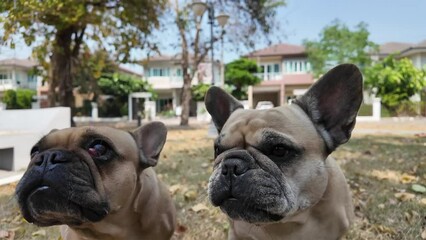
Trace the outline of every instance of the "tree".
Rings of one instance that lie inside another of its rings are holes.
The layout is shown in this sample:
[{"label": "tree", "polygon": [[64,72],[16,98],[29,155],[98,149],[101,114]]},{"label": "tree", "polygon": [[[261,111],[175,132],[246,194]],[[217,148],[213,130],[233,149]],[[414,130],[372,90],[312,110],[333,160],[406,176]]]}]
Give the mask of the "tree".
[{"label": "tree", "polygon": [[7,90],[4,94],[2,102],[6,103],[6,108],[9,109],[29,109],[31,108],[31,104],[33,101],[32,97],[37,94],[34,90],[26,89],[19,89],[15,90]]},{"label": "tree", "polygon": [[403,103],[409,101],[409,98],[418,93],[426,86],[426,70],[417,69],[409,59],[405,58],[398,60],[393,56],[391,55],[373,65],[373,66],[366,68],[365,75],[365,85],[370,91],[372,93],[381,98],[382,105],[393,115],[397,114],[398,107]]},{"label": "tree", "polygon": [[[196,19],[190,9],[190,4],[186,0],[182,5],[182,1],[176,0],[173,7],[174,21],[180,37],[181,55],[182,56],[181,65],[183,76],[182,99],[182,109],[180,125],[188,125],[191,97],[191,82],[197,69],[199,64],[204,61],[207,55],[212,49],[212,47],[209,35],[203,36],[201,29],[201,19]],[[254,46],[255,42],[259,40],[261,36],[268,36],[274,29],[274,22],[277,8],[284,5],[284,1],[280,0],[267,0],[257,1],[235,0],[222,0],[215,1],[212,7],[217,10],[222,10],[227,12],[232,16],[234,24],[227,26],[228,31],[227,35],[235,45],[242,44],[246,46]],[[225,33],[225,31],[216,32],[216,36],[220,36],[213,39],[213,43],[221,39]],[[214,59],[211,59],[213,68]]]},{"label": "tree", "polygon": [[242,58],[234,61],[226,65],[225,76],[225,83],[234,87],[231,93],[233,96],[240,100],[247,100],[247,87],[251,85],[255,85],[260,83],[261,79],[255,76],[255,73],[259,72],[258,66],[254,60]]},{"label": "tree", "polygon": [[114,74],[105,73],[98,81],[98,85],[101,93],[107,95],[114,96],[109,100],[113,100],[106,103],[108,109],[105,111],[107,117],[112,117],[124,115],[126,114],[128,105],[127,106],[128,98],[129,94],[133,92],[149,92],[153,94],[153,98],[155,95],[152,88],[147,81],[144,81],[141,79],[130,75],[118,73],[112,73]]},{"label": "tree", "polygon": [[371,59],[370,54],[378,49],[378,46],[373,42],[369,40],[369,32],[367,29],[367,23],[362,22],[357,25],[354,30],[349,29],[347,26],[338,20],[336,20],[324,28],[320,34],[320,39],[317,41],[304,40],[304,45],[308,54],[308,58],[312,66],[313,73],[317,77],[325,73],[326,70],[335,65],[342,63],[351,63],[355,64],[363,70],[363,68],[371,64]]},{"label": "tree", "polygon": [[195,101],[199,102],[204,101],[205,95],[210,87],[211,86],[210,84],[200,83],[199,84],[192,86],[191,90],[192,94],[192,99]]},{"label": "tree", "polygon": [[73,69],[73,74],[75,77],[74,84],[74,88],[78,88],[79,93],[91,95],[93,96],[92,101],[96,101],[97,97],[102,93],[98,85],[98,81],[102,76],[111,75],[119,70],[119,66],[112,60],[107,51],[103,50],[97,50],[93,52],[86,46],[85,46],[80,54],[77,61],[75,61],[75,66]]},{"label": "tree", "polygon": [[[97,42],[100,46],[107,45],[115,50],[117,60],[125,62],[130,59],[130,49],[137,47],[145,47],[149,44],[145,37],[152,32],[153,27],[158,27],[158,17],[163,10],[167,0],[99,0],[95,1],[89,0],[48,0],[44,1],[34,0],[1,0],[0,5],[0,22],[4,30],[3,40],[14,48],[13,36],[17,35],[23,37],[27,45],[38,44],[34,52],[41,64],[45,68],[49,81],[49,101],[51,106],[55,106],[58,98],[59,105],[73,107],[74,103],[73,94],[73,83],[74,77],[72,70],[74,66],[73,62],[78,56],[83,42],[89,40]],[[59,97],[56,93],[57,88],[59,89]]]}]

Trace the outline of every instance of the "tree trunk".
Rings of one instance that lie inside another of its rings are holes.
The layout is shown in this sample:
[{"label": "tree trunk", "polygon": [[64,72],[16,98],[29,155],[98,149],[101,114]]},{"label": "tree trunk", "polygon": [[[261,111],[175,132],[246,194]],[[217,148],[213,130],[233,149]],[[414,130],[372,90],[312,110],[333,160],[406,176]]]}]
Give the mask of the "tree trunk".
[{"label": "tree trunk", "polygon": [[180,125],[183,126],[188,126],[189,124],[190,104],[192,96],[191,91],[191,79],[189,74],[185,74],[187,75],[184,75],[184,82],[182,90],[182,101],[181,99],[182,107],[181,120]]},{"label": "tree trunk", "polygon": [[72,40],[72,36],[74,32],[74,27],[68,27],[63,29],[58,30],[56,34],[55,33],[55,38],[51,60],[52,69],[50,82],[49,89],[49,97],[55,99],[49,99],[49,102],[55,106],[57,105],[56,92],[56,88],[59,87],[58,96],[59,106],[71,107],[71,124],[74,125],[74,123],[72,119],[74,106],[73,84],[72,67],[72,52],[71,48]]}]

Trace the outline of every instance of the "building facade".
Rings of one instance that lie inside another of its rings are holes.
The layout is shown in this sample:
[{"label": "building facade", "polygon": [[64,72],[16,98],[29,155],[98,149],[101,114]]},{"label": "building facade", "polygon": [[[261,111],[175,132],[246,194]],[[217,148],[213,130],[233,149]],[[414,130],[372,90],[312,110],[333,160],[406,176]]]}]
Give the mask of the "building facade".
[{"label": "building facade", "polygon": [[243,57],[245,57],[256,61],[261,70],[257,75],[262,80],[261,83],[255,86],[249,87],[248,93],[249,107],[254,109],[260,101],[270,101],[275,106],[281,106],[290,102],[296,97],[303,94],[314,82],[314,78],[311,72],[311,66],[307,59],[307,55],[304,47],[302,46],[289,44],[278,44],[252,52]]},{"label": "building facade", "polygon": [[[181,59],[180,55],[170,56],[161,55],[163,56],[156,56],[145,59],[143,64],[145,77],[152,86],[157,95],[156,106],[156,112],[158,113],[170,111],[175,111],[179,115],[183,82],[183,72],[181,66]],[[192,80],[192,85],[195,85],[199,83],[203,83],[212,84],[212,66],[211,61],[207,60],[207,61],[200,63],[196,71]],[[220,74],[220,63],[214,63],[214,84],[217,85],[221,83]],[[191,115],[195,115],[195,102],[191,108]],[[190,71],[194,70],[188,69]]]},{"label": "building facade", "polygon": [[0,61],[0,97],[2,97],[4,92],[8,90],[15,90],[19,88],[24,88],[28,89],[37,90],[38,85],[40,84],[41,79],[35,75],[33,70],[37,66],[37,62],[33,60],[29,59],[5,59]]}]

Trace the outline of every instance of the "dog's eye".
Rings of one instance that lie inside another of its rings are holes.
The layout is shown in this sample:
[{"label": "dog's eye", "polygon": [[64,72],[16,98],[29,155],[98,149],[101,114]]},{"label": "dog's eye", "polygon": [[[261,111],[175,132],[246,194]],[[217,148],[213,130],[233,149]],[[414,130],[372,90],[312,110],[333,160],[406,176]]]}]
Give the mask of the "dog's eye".
[{"label": "dog's eye", "polygon": [[279,145],[275,146],[272,150],[272,154],[277,157],[283,157],[288,154],[289,150],[284,146],[282,145]]},{"label": "dog's eye", "polygon": [[108,151],[108,146],[106,143],[99,140],[98,140],[94,142],[90,146],[87,151],[91,157],[96,158],[106,155]]},{"label": "dog's eye", "polygon": [[30,156],[33,157],[39,153],[39,147],[37,146],[35,146],[31,149]]}]

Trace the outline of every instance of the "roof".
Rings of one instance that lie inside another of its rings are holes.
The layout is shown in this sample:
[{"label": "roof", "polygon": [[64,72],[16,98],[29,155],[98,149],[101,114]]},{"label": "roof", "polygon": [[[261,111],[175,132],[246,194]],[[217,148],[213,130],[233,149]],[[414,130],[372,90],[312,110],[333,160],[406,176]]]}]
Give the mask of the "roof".
[{"label": "roof", "polygon": [[118,67],[118,71],[128,74],[133,75],[140,77],[143,77],[143,74],[139,73],[136,72],[123,66],[119,65]]},{"label": "roof", "polygon": [[31,59],[17,59],[14,58],[10,59],[6,59],[0,60],[0,66],[12,66],[26,68],[32,68],[38,66],[38,64],[35,60]]},{"label": "roof", "polygon": [[306,53],[304,46],[291,44],[279,43],[281,44],[276,44],[262,49],[251,52],[246,55],[246,57],[252,57],[271,56],[284,56],[301,55],[305,55]]},{"label": "roof", "polygon": [[394,53],[398,53],[408,48],[414,44],[410,43],[394,42],[393,42],[387,42],[389,43],[385,43],[379,46],[379,53],[382,54],[386,55]]},{"label": "roof", "polygon": [[[143,63],[154,62],[165,62],[172,61],[177,62],[181,61],[181,54],[177,54],[173,55],[159,55],[151,56],[147,58],[142,60]],[[207,56],[206,55],[203,62],[210,62],[210,58]],[[190,55],[190,63],[191,61],[194,55]]]},{"label": "roof", "polygon": [[403,55],[410,55],[409,51],[410,52],[413,51],[417,52],[426,50],[426,40],[424,40],[416,44],[411,43],[395,42],[390,42],[380,45],[379,50],[379,54],[384,55],[388,55],[393,53],[397,53]]}]

